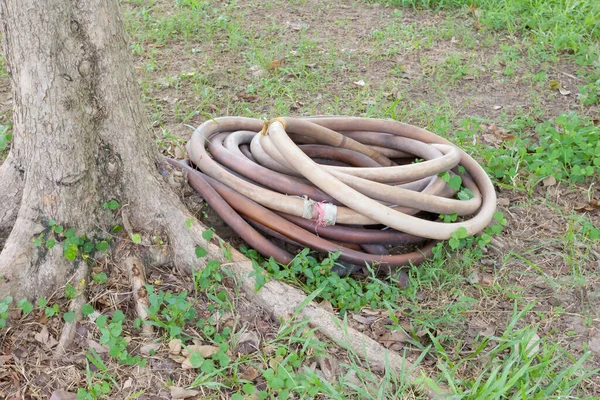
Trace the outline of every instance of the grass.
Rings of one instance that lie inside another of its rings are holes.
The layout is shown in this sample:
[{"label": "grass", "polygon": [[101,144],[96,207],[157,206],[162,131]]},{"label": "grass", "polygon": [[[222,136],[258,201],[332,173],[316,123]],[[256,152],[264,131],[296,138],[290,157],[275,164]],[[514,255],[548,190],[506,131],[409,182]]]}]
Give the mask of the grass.
[{"label": "grass", "polygon": [[[600,95],[599,34],[600,4],[592,1],[474,0],[393,0],[351,3],[350,8],[318,0],[217,3],[199,0],[123,0],[122,5],[143,97],[155,125],[154,140],[169,154],[182,145],[199,122],[218,115],[269,117],[282,115],[341,114],[396,119],[426,127],[465,148],[482,163],[496,184],[508,227],[483,241],[459,237],[436,250],[436,258],[408,272],[406,287],[398,284],[399,277],[341,278],[330,271],[336,256],[322,260],[305,250],[287,267],[260,258],[249,248],[246,253],[256,260],[257,277],[285,280],[332,306],[346,325],[361,329],[378,341],[380,335],[403,332],[405,338],[391,345],[432,376],[421,384],[448,387],[456,399],[591,398],[600,394],[598,378],[599,356],[591,347],[591,331],[600,329],[597,298],[599,221],[595,205],[600,158],[597,110]],[[118,392],[133,398],[163,390],[197,390],[205,398],[349,398],[362,399],[423,398],[423,390],[403,376],[373,370],[355,354],[342,353],[316,333],[308,321],[292,319],[273,327],[266,317],[244,307],[238,284],[222,265],[212,262],[189,282],[166,271],[149,279],[150,323],[156,330],[155,338],[141,338],[142,321],[127,318],[132,312],[112,294],[123,292],[118,271],[103,268],[90,283],[93,301],[86,308],[86,328],[104,351],[86,350],[85,368],[73,372],[80,399],[113,398]],[[20,309],[24,322],[45,318],[50,327],[72,317],[66,309],[72,288],[62,295],[36,303],[0,301],[0,324],[4,324],[10,310]],[[121,388],[143,363],[155,375],[130,389]],[[10,139],[10,125],[5,117],[0,138]],[[184,348],[174,353],[170,348],[179,340]],[[338,366],[330,367],[324,359],[335,359]],[[246,313],[254,315],[254,321],[243,320]]]},{"label": "grass", "polygon": [[524,34],[537,42],[550,45],[557,50],[568,50],[582,53],[594,47],[593,41],[600,39],[600,6],[596,3],[583,0],[506,0],[502,1],[486,0],[388,0],[387,3],[396,6],[408,6],[416,8],[447,9],[464,7],[475,13],[477,18],[485,27],[494,30],[505,30],[513,34]]}]

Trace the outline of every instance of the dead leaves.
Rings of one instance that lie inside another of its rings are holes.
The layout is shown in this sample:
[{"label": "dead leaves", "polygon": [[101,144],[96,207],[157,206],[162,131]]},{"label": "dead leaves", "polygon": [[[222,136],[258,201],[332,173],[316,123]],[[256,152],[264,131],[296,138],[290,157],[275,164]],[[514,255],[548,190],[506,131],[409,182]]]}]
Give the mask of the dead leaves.
[{"label": "dead leaves", "polygon": [[240,335],[237,348],[238,353],[243,354],[249,354],[258,351],[260,342],[260,340],[258,336],[255,332],[251,331],[245,331]]},{"label": "dead leaves", "polygon": [[557,181],[554,176],[551,175],[545,178],[544,178],[542,182],[544,187],[546,187],[553,186],[557,184]]},{"label": "dead leaves", "polygon": [[183,369],[193,369],[198,367],[191,359],[199,356],[203,359],[211,358],[215,354],[219,352],[219,347],[215,346],[202,344],[198,341],[194,340],[194,345],[184,345],[180,339],[173,339],[168,343],[169,351],[169,358],[174,361],[181,364]]},{"label": "dead leaves", "polygon": [[593,199],[586,203],[577,205],[573,207],[574,210],[581,213],[586,212],[591,212],[598,211],[600,208],[599,200]]},{"label": "dead leaves", "polygon": [[186,357],[190,357],[193,353],[197,353],[203,358],[209,358],[213,355],[219,352],[219,348],[215,346],[209,345],[190,345],[182,349],[181,354]]},{"label": "dead leaves", "polygon": [[506,132],[505,128],[500,128],[495,124],[486,125],[481,123],[480,128],[482,132],[483,132],[481,136],[483,141],[496,147],[501,146],[504,142],[516,139],[516,136]]},{"label": "dead leaves", "polygon": [[77,395],[74,393],[68,392],[61,390],[57,390],[52,393],[52,394],[49,400],[77,400]]},{"label": "dead leaves", "polygon": [[588,346],[589,350],[593,352],[593,353],[600,354],[600,332],[596,330],[595,335],[593,335],[588,341]]},{"label": "dead leaves", "polygon": [[171,386],[170,390],[172,399],[184,399],[192,397],[197,396],[200,392],[196,390],[188,390],[181,387],[175,386]]},{"label": "dead leaves", "polygon": [[39,333],[35,334],[34,337],[36,341],[44,345],[49,349],[51,349],[55,347],[58,343],[58,342],[48,331],[47,327],[44,325]]},{"label": "dead leaves", "polygon": [[557,90],[561,95],[566,96],[570,95],[571,93],[572,92],[564,88],[561,82],[557,80],[549,80],[548,83],[548,88],[551,90]]},{"label": "dead leaves", "polygon": [[259,97],[260,96],[255,95],[251,95],[246,93],[239,93],[238,95],[234,96],[233,100],[240,100],[240,99],[247,102],[254,102],[258,101]]},{"label": "dead leaves", "polygon": [[474,336],[478,336],[477,335],[489,338],[494,336],[496,332],[496,328],[495,324],[489,321],[486,321],[477,317],[475,317],[470,321],[469,326],[469,331],[473,332]]},{"label": "dead leaves", "polygon": [[383,334],[378,338],[378,342],[388,348],[392,350],[400,350],[403,346],[404,343],[410,342],[410,337],[404,332],[400,330],[394,330],[396,331],[387,332]]}]

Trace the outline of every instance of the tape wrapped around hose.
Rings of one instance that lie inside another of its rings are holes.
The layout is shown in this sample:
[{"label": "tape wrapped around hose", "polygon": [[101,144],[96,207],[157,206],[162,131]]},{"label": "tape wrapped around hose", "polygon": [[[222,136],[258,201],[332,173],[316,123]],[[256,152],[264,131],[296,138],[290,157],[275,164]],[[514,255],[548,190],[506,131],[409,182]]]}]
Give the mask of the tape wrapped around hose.
[{"label": "tape wrapped around hose", "polygon": [[[279,262],[288,263],[293,256],[260,234],[257,229],[277,238],[324,252],[341,252],[340,259],[355,264],[371,263],[379,266],[395,267],[423,262],[437,241],[449,239],[457,229],[464,228],[470,236],[484,229],[492,220],[496,205],[496,196],[493,186],[486,173],[474,159],[448,141],[426,130],[394,121],[351,117],[276,118],[268,123],[257,119],[238,117],[224,117],[207,121],[197,128],[186,148],[194,169],[187,163],[170,160],[172,164],[186,170],[189,182],[232,229],[264,256],[273,257]],[[455,191],[438,176],[442,173],[459,174],[459,165],[465,170],[461,175],[463,186],[471,190],[473,198],[466,200],[454,199]],[[420,245],[419,250],[403,254],[388,254],[384,245]],[[462,217],[460,222],[446,223],[436,220],[439,214],[455,214]]]}]

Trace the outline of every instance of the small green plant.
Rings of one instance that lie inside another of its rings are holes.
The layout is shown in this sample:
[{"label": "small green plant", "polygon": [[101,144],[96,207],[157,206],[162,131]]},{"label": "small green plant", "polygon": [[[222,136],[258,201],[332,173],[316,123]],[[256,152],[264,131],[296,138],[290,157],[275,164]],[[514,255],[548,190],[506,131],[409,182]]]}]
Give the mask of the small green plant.
[{"label": "small green plant", "polygon": [[[585,353],[579,360],[575,360],[564,351],[560,346],[538,336],[537,327],[527,326],[517,329],[517,324],[533,306],[531,305],[518,312],[516,302],[513,315],[501,337],[478,337],[469,354],[456,361],[448,355],[438,338],[429,335],[440,358],[438,365],[453,393],[465,399],[486,399],[515,398],[538,399],[577,397],[575,391],[585,379],[597,374],[598,370],[589,370],[581,368],[591,353]],[[475,373],[470,377],[457,378],[457,371],[463,369],[466,364]]]},{"label": "small green plant", "polygon": [[114,199],[104,203],[103,205],[104,209],[112,210],[113,211],[118,209],[120,205],[119,202]]},{"label": "small green plant", "polygon": [[[457,132],[457,138],[464,147],[483,158],[482,165],[490,175],[502,182],[515,185],[524,177],[535,183],[549,176],[553,176],[558,181],[568,181],[574,183],[580,183],[599,174],[600,170],[600,129],[591,119],[573,114],[564,114],[540,124],[517,116],[509,125],[515,134],[507,136],[506,140],[498,147],[478,146],[474,147],[468,142],[479,135],[480,125],[475,121],[467,119],[461,122],[463,129]],[[535,135],[531,134],[531,130],[535,130]]]},{"label": "small green plant", "polygon": [[8,313],[9,307],[13,300],[12,296],[8,296],[0,300],[0,329],[5,328],[8,317]]},{"label": "small green plant", "polygon": [[8,145],[12,139],[12,127],[13,126],[9,125],[0,124],[0,152],[4,150],[8,147]]},{"label": "small green plant", "polygon": [[106,315],[100,315],[95,322],[101,333],[100,344],[105,345],[109,348],[109,355],[117,360],[120,364],[131,365],[137,364],[141,366],[145,366],[146,360],[142,360],[139,355],[131,356],[127,350],[127,342],[123,336],[122,338],[123,328],[123,323],[125,320],[125,316],[123,312],[119,310],[115,310],[110,321]]},{"label": "small green plant", "polygon": [[[113,387],[118,387],[117,382],[100,356],[92,347],[86,354],[86,378],[87,388],[79,388],[76,395],[78,400],[94,400],[106,397],[111,391]],[[96,372],[92,372],[91,363],[95,368]]]},{"label": "small green plant", "polygon": [[460,200],[468,200],[473,198],[474,196],[473,192],[468,188],[462,186],[463,180],[459,174],[463,174],[467,171],[464,167],[460,166],[458,168],[458,174],[451,173],[446,171],[440,174],[439,177],[444,181],[453,189],[457,192],[457,198]]},{"label": "small green plant", "polygon": [[103,284],[107,282],[108,278],[107,274],[103,272],[99,272],[101,273],[92,274],[92,278],[93,282],[95,282],[99,284]]},{"label": "small green plant", "polygon": [[559,116],[553,121],[548,121],[538,125],[536,129],[539,139],[538,143],[529,146],[531,153],[527,153],[526,160],[528,169],[537,175],[543,177],[551,175],[558,180],[565,178],[573,182],[582,182],[588,177],[597,176],[600,172],[600,128],[585,119],[573,114]]},{"label": "small green plant", "polygon": [[166,330],[171,338],[180,338],[183,333],[183,329],[187,322],[195,321],[196,316],[196,312],[192,302],[187,300],[188,291],[183,291],[177,294],[171,292],[155,291],[153,285],[146,285],[150,306],[148,309],[148,315],[151,320],[144,322],[149,324]]},{"label": "small green plant", "polygon": [[[256,261],[254,274],[257,284],[264,283],[267,278],[287,281],[303,288],[306,292],[311,293],[318,289],[322,290],[319,297],[330,302],[335,308],[339,308],[343,312],[350,310],[359,311],[362,307],[367,306],[374,308],[381,308],[386,301],[394,302],[401,297],[401,290],[395,285],[391,285],[384,281],[377,278],[375,272],[371,268],[371,275],[366,281],[359,281],[349,277],[341,277],[331,269],[336,263],[339,253],[332,253],[320,262],[310,254],[310,249],[304,249],[295,257],[289,265],[281,265],[271,258],[263,262],[263,268],[267,275],[265,277]],[[254,256],[246,249],[241,249],[250,257]]]},{"label": "small green plant", "polygon": [[131,234],[131,239],[134,244],[141,244],[141,238],[140,234],[136,234]]},{"label": "small green plant", "polygon": [[21,299],[21,300],[17,302],[17,306],[21,309],[24,315],[26,315],[32,312],[34,307],[32,303],[27,300],[29,299]]},{"label": "small green plant", "polygon": [[84,260],[89,260],[91,253],[95,250],[102,252],[106,252],[109,247],[109,238],[96,241],[88,239],[85,235],[77,236],[74,228],[65,229],[65,227],[57,224],[55,220],[48,220],[47,229],[32,239],[36,247],[51,249],[58,243],[62,244],[64,257],[70,261],[74,261],[79,257]]},{"label": "small green plant", "polygon": [[599,79],[590,82],[584,85],[580,85],[578,88],[580,93],[579,94],[579,98],[582,104],[586,106],[589,106],[600,103],[600,72],[595,76]]},{"label": "small green plant", "polygon": [[46,317],[50,318],[54,316],[59,314],[60,311],[60,307],[56,304],[49,305],[47,299],[43,297],[42,297],[38,299],[37,304],[39,308],[44,310]]}]

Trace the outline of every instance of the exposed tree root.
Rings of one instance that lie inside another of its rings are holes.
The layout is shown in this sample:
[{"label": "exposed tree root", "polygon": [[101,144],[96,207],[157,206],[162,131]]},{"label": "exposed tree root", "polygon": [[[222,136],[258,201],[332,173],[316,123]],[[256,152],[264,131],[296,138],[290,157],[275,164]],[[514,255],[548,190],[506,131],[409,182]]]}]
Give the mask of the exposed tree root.
[{"label": "exposed tree root", "polygon": [[[312,302],[303,307],[308,297],[299,290],[282,282],[274,281],[267,282],[257,293],[255,289],[255,278],[248,276],[253,272],[252,263],[235,249],[231,249],[231,261],[226,258],[218,244],[207,242],[201,235],[207,228],[196,221],[186,228],[186,214],[181,212],[177,206],[170,209],[163,204],[162,212],[170,218],[163,219],[175,262],[183,262],[186,267],[192,267],[186,272],[190,273],[191,268],[203,268],[203,260],[217,259],[223,262],[232,262],[227,266],[238,278],[245,293],[251,301],[267,310],[276,320],[289,318],[296,313],[301,318],[310,320],[312,325],[332,341],[357,354],[376,368],[381,370],[388,368],[397,373],[405,374],[424,390],[432,399],[440,395],[423,383],[424,372],[396,353],[385,348],[376,342],[350,327],[344,325],[340,319]],[[204,247],[207,251],[207,257],[202,260],[196,260],[194,250],[197,245]]]},{"label": "exposed tree root", "polygon": [[10,233],[17,217],[23,190],[23,180],[22,175],[18,170],[12,152],[0,167],[0,249]]},{"label": "exposed tree root", "polygon": [[[128,272],[129,278],[131,283],[133,295],[136,307],[137,314],[140,319],[145,320],[149,317],[147,311],[150,305],[147,292],[145,286],[146,281],[145,278],[145,269],[141,260],[137,257],[131,256],[124,260],[124,265]],[[147,337],[151,337],[153,334],[153,326],[146,324],[142,324],[142,334]]]},{"label": "exposed tree root", "polygon": [[89,269],[86,263],[81,263],[80,267],[73,276],[71,280],[73,285],[77,290],[77,296],[70,301],[69,310],[75,313],[75,317],[73,321],[65,323],[62,329],[60,338],[54,354],[54,358],[58,359],[62,357],[66,354],[66,351],[71,344],[75,336],[77,324],[82,319],[82,308],[87,300],[86,289],[87,279],[89,275]]},{"label": "exposed tree root", "polygon": [[[144,288],[144,264],[149,265],[163,264],[168,259],[183,272],[189,274],[195,269],[203,269],[205,261],[214,259],[232,263],[227,267],[235,273],[249,299],[264,308],[276,319],[287,319],[296,314],[301,318],[310,320],[312,325],[332,341],[362,357],[377,369],[387,368],[397,373],[405,375],[419,385],[423,382],[424,372],[396,353],[387,349],[359,332],[343,324],[337,317],[312,303],[307,304],[307,297],[299,290],[281,282],[270,281],[255,293],[255,280],[248,276],[253,272],[252,263],[235,249],[231,249],[231,260],[226,257],[215,239],[208,242],[201,235],[207,228],[195,220],[176,195],[159,180],[145,178],[132,177],[132,181],[144,187],[131,188],[128,198],[132,201],[125,220],[128,231],[141,233],[164,234],[169,246],[168,257],[162,252],[143,251],[140,257],[127,258],[124,265],[128,270],[133,290],[138,315],[145,319],[148,302]],[[78,283],[87,276],[87,267],[73,268],[73,263],[65,260],[60,245],[50,249],[35,247],[31,240],[45,228],[32,221],[18,219],[3,251],[0,255],[0,272],[6,281],[0,285],[0,297],[10,294],[16,297],[37,297],[48,294],[49,290],[61,286],[74,274]],[[57,353],[67,348],[75,332],[76,323],[68,324],[63,331]],[[71,310],[80,318],[82,306],[85,302],[85,296],[81,295],[71,303]],[[201,246],[208,252],[205,258],[197,259],[195,252],[196,246]],[[427,386],[421,386],[432,397],[438,396]]]}]

